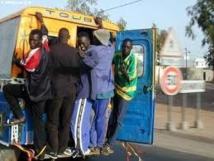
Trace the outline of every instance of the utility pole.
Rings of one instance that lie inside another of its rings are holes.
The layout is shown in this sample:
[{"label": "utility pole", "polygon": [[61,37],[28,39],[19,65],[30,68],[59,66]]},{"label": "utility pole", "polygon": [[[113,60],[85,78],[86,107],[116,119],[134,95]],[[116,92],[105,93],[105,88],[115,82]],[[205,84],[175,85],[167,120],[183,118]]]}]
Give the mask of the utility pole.
[{"label": "utility pole", "polygon": [[185,80],[187,80],[187,67],[188,69],[187,62],[188,64],[187,60],[187,57],[189,53],[190,55],[190,51],[186,48],[185,47],[185,52],[186,62],[185,66],[186,64],[185,75]]}]

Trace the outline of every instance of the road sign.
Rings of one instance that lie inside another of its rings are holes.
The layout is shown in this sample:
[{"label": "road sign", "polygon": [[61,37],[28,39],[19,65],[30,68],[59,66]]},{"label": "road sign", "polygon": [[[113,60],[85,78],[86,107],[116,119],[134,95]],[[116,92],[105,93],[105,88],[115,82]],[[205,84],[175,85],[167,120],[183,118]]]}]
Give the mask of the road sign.
[{"label": "road sign", "polygon": [[203,80],[184,80],[181,82],[182,86],[180,92],[181,93],[194,93],[205,92],[205,81]]},{"label": "road sign", "polygon": [[183,63],[183,59],[179,58],[171,57],[160,57],[160,64],[163,65],[168,66],[172,65],[180,67],[184,66]]},{"label": "road sign", "polygon": [[180,91],[181,87],[182,74],[180,70],[177,68],[173,66],[169,66],[163,70],[163,73],[160,80],[160,86],[163,92],[168,95],[175,95]]}]

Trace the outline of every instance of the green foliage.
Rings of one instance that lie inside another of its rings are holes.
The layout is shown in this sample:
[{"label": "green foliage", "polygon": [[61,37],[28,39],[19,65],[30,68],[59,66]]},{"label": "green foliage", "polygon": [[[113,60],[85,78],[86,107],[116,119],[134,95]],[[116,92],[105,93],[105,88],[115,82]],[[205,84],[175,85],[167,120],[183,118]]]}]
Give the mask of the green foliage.
[{"label": "green foliage", "polygon": [[93,15],[99,17],[100,17],[105,20],[108,20],[109,18],[109,16],[108,15],[104,13],[104,10],[95,8],[94,13]]},{"label": "green foliage", "polygon": [[95,8],[97,4],[97,0],[67,0],[67,4],[66,9],[73,11],[79,12],[87,15],[98,16],[104,19],[108,19],[108,15],[104,13],[104,11],[100,9]]},{"label": "green foliage", "polygon": [[97,1],[95,0],[67,0],[67,4],[66,9],[74,11],[83,13],[84,14],[93,15],[93,11],[91,9],[92,6],[97,4]]},{"label": "green foliage", "polygon": [[125,30],[127,23],[122,17],[117,21],[117,23],[121,31]]},{"label": "green foliage", "polygon": [[197,3],[193,6],[187,8],[188,15],[191,17],[189,24],[186,27],[186,35],[191,38],[194,39],[196,35],[194,34],[193,29],[192,31],[193,26],[198,25],[204,34],[204,38],[202,41],[202,46],[207,45],[209,46],[208,55],[206,56],[205,57],[210,65],[214,65],[214,0],[197,0]]}]

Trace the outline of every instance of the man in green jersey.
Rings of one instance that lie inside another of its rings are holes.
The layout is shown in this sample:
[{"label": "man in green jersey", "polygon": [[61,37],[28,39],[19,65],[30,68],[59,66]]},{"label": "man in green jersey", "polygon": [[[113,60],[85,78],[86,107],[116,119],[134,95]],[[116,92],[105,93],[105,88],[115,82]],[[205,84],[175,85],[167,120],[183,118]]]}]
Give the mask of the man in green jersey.
[{"label": "man in green jersey", "polygon": [[117,133],[120,128],[123,118],[127,110],[128,104],[133,98],[135,94],[137,87],[137,60],[133,52],[132,51],[132,40],[128,39],[125,39],[122,44],[122,51],[115,54],[115,56],[113,60],[114,69],[116,94],[114,98],[114,105],[113,110],[111,116],[110,126],[109,129],[108,136],[107,136],[109,143],[113,143],[116,139],[116,137]]}]

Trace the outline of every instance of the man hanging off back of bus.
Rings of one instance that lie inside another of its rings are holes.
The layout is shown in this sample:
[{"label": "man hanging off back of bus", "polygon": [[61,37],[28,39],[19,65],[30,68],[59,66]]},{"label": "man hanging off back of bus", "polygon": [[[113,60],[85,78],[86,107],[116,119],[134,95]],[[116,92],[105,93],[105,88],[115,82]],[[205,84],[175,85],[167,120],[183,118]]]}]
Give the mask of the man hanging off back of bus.
[{"label": "man hanging off back of bus", "polygon": [[[92,81],[91,80],[90,74],[91,68],[86,65],[86,64],[82,62],[81,64],[82,64],[80,75],[80,80],[78,84],[78,91],[76,100],[74,105],[74,109],[72,114],[70,128],[71,126],[71,130],[75,145],[75,149],[72,149],[73,157],[75,157],[80,154],[86,155],[89,153],[88,149],[90,142],[90,133],[92,118],[93,117],[92,108],[93,102],[95,98],[95,93],[94,89],[95,89],[96,82]],[[91,54],[90,52],[86,52],[91,49],[89,34],[86,32],[79,32],[78,35],[77,47],[79,48],[79,54],[83,60],[85,56],[86,58],[86,54]],[[78,127],[79,124],[79,129]]]},{"label": "man hanging off back of bus", "polygon": [[[125,39],[122,44],[122,52],[120,52],[116,53],[114,58],[113,61],[115,80],[115,84],[116,92],[114,99],[114,105],[113,110],[111,114],[109,125],[108,134],[107,139],[108,137],[108,144],[110,143],[114,143],[115,140],[118,132],[122,123],[122,121],[126,112],[127,112],[128,104],[133,98],[135,94],[137,86],[137,61],[135,56],[132,52],[132,41],[129,39]],[[113,151],[110,148],[109,151]]]},{"label": "man hanging off back of bus", "polygon": [[[96,45],[89,47],[89,37],[82,35],[79,39],[79,45],[85,47],[87,50],[85,54],[82,59],[83,67],[85,67],[86,73],[81,76],[82,86],[81,90],[80,90],[78,99],[75,104],[74,111],[71,122],[71,128],[72,132],[76,145],[78,145],[78,141],[80,141],[80,149],[83,155],[99,154],[103,147],[105,140],[106,133],[107,119],[105,118],[108,104],[110,99],[114,95],[113,91],[114,87],[113,82],[113,77],[111,68],[112,58],[113,60],[114,49],[109,45],[110,33],[104,29],[100,29],[93,32],[96,41],[95,42]],[[91,122],[91,115],[92,107],[95,114],[94,120]],[[84,75],[85,82],[82,80]],[[79,126],[79,130],[81,131],[77,131]],[[77,118],[81,117],[81,119]],[[76,135],[80,134],[80,136]]]},{"label": "man hanging off back of bus", "polygon": [[61,155],[70,155],[70,150],[66,149],[68,145],[69,137],[69,131],[70,119],[72,111],[72,106],[76,97],[76,84],[79,80],[80,62],[80,58],[77,49],[69,45],[68,42],[70,38],[69,30],[66,28],[60,28],[58,35],[58,43],[50,47],[50,63],[49,63],[52,87],[53,97],[47,111],[48,115],[47,128],[48,136],[48,142],[47,153],[52,159],[56,159]]},{"label": "man hanging off back of bus", "polygon": [[[109,118],[107,117],[108,107],[109,104],[111,99],[114,95],[114,81],[112,69],[112,62],[114,54],[114,50],[115,51],[113,47],[110,43],[110,32],[107,31],[103,29],[98,29],[100,30],[94,31],[94,32],[96,48],[99,59],[99,63],[97,65],[95,69],[95,73],[97,81],[97,90],[96,99],[93,106],[92,106],[95,113],[95,117],[93,123],[92,121],[91,136],[92,151],[97,151],[103,154],[105,153],[104,145],[106,136],[108,122]],[[103,38],[106,37],[105,39]]]},{"label": "man hanging off back of bus", "polygon": [[30,33],[29,38],[30,50],[27,57],[21,60],[16,58],[12,61],[25,70],[27,75],[25,84],[9,84],[5,85],[3,89],[4,95],[12,110],[14,115],[14,119],[10,120],[8,124],[10,125],[17,124],[25,122],[25,117],[19,105],[18,98],[22,98],[26,101],[26,105],[30,110],[32,115],[34,128],[34,144],[36,152],[40,154],[40,151],[44,151],[46,143],[46,135],[45,126],[43,120],[43,114],[45,110],[46,101],[52,97],[50,86],[50,81],[48,75],[48,67],[47,69],[48,61],[48,57],[47,52],[49,52],[47,37],[48,32],[43,22],[42,13],[36,13],[36,17],[41,26],[41,29],[33,29]]}]

